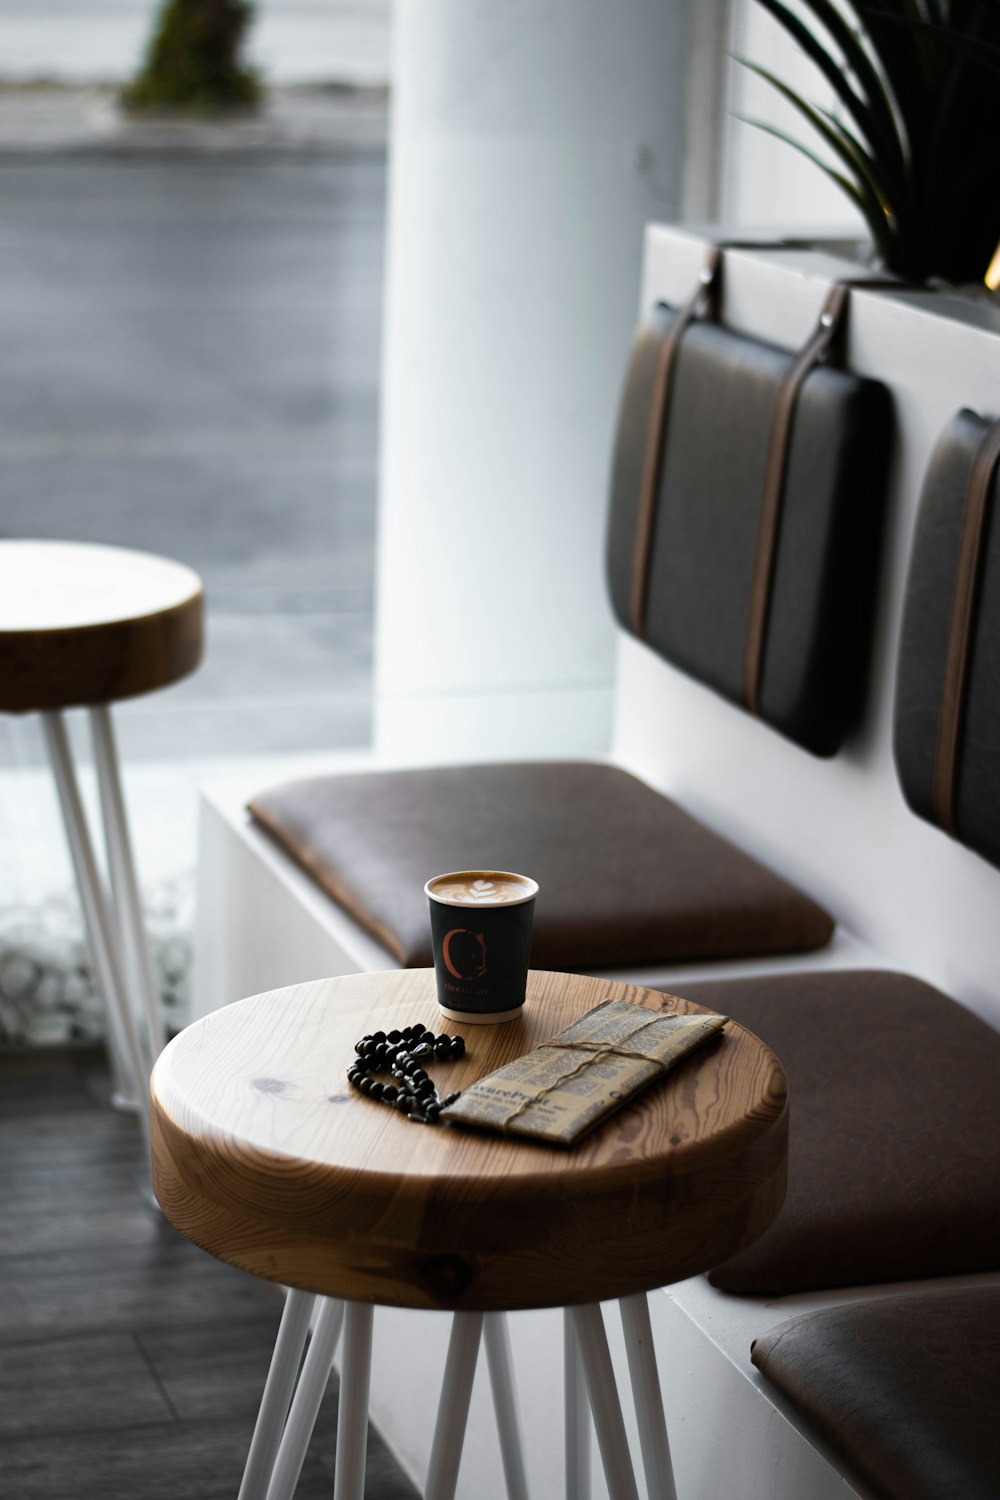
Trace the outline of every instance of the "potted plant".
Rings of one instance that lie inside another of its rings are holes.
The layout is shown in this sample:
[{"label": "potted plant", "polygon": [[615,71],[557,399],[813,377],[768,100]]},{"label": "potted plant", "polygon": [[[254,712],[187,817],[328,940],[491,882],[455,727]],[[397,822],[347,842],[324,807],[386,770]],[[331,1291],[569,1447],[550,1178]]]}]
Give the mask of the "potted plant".
[{"label": "potted plant", "polygon": [[832,89],[840,107],[837,113],[809,102],[776,75],[748,59],[739,60],[778,91],[806,120],[835,159],[831,161],[777,127],[757,120],[751,122],[803,152],[837,184],[864,216],[880,264],[908,281],[1000,284],[1000,260],[993,266],[1000,241],[1000,195],[997,191],[1000,147],[1000,3],[995,0],[846,0],[843,8],[831,0],[800,0],[809,21],[778,0],[758,0],[814,63]]}]

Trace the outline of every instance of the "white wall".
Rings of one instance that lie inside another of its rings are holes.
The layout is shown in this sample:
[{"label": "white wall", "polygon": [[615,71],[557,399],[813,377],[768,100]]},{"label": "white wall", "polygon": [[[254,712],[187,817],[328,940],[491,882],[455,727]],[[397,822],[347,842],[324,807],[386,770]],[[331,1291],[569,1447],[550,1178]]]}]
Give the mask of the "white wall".
[{"label": "white wall", "polygon": [[385,756],[415,759],[604,749],[610,730],[613,634],[603,581],[603,537],[610,449],[621,377],[634,325],[644,220],[677,212],[684,105],[683,6],[676,0],[510,0],[399,0],[391,163],[376,646],[377,750]]},{"label": "white wall", "polygon": [[[836,103],[827,82],[774,19],[753,0],[734,0],[731,19],[729,97],[719,103],[727,111],[728,127],[720,197],[722,219],[750,226],[823,226],[863,233],[862,219],[846,197],[804,155],[746,121],[759,119],[784,131],[835,166],[837,161],[801,116],[768,84],[739,63],[738,59],[747,58],[778,76],[811,103],[831,109]],[[792,0],[790,8],[801,16],[804,10]]]},{"label": "white wall", "polygon": [[[817,760],[659,660],[645,646],[621,639],[615,749],[622,761],[805,887],[865,942],[908,971],[925,977],[1000,1025],[1000,956],[996,941],[1000,872],[909,812],[898,786],[891,754],[894,678],[906,569],[920,486],[935,440],[954,411],[965,404],[987,415],[1000,412],[1000,313],[954,296],[855,292],[846,351],[851,368],[885,380],[894,395],[897,430],[870,702],[863,728],[833,761]],[[728,253],[722,314],[727,325],[792,347],[806,340],[831,279],[857,268],[813,254],[785,252]],[[703,241],[682,231],[653,226],[648,233],[643,297],[677,301],[693,283],[703,256]]]}]

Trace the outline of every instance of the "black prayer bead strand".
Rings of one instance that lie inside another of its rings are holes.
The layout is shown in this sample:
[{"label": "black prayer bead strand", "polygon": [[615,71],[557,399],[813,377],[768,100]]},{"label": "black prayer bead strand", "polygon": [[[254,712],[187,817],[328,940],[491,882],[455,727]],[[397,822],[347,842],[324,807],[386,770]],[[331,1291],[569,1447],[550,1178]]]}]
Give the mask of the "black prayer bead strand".
[{"label": "black prayer bead strand", "polygon": [[[422,1059],[457,1060],[465,1054],[465,1043],[461,1036],[435,1035],[419,1024],[386,1033],[379,1031],[364,1037],[355,1044],[356,1059],[348,1069],[348,1083],[364,1095],[392,1106],[405,1116],[419,1123],[438,1123],[441,1109],[458,1100],[459,1092],[450,1093],[443,1100],[421,1063]],[[393,1082],[382,1081],[376,1074],[388,1071]]]}]

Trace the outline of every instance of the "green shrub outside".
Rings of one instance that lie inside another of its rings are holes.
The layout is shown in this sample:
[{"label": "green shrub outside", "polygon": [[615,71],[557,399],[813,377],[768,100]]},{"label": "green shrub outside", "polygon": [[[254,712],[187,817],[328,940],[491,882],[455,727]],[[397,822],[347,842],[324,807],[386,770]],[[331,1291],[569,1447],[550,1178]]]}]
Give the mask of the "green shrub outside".
[{"label": "green shrub outside", "polygon": [[240,56],[247,29],[253,17],[253,6],[246,0],[167,0],[160,12],[141,72],[121,96],[122,105],[131,112],[167,111],[209,116],[252,109],[259,104],[263,89],[255,71],[241,64]]}]

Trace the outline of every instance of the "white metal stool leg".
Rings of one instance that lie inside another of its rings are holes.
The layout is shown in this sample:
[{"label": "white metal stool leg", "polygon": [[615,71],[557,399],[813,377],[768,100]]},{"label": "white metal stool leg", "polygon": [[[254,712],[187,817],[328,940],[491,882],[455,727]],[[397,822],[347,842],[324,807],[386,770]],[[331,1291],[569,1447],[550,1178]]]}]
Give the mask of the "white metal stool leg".
[{"label": "white metal stool leg", "polygon": [[349,1302],[346,1310],[344,1343],[339,1398],[334,1493],[334,1500],[363,1500],[365,1474],[373,1317],[374,1310],[371,1305]]},{"label": "white metal stool leg", "polygon": [[90,716],[113,900],[123,958],[128,962],[143,1006],[149,1072],[167,1040],[161,1004],[145,927],[121,783],[110,709],[103,705],[91,708]]},{"label": "white metal stool leg", "polygon": [[502,1313],[485,1314],[484,1325],[486,1352],[506,1485],[508,1500],[528,1500],[528,1491],[514,1385],[509,1334],[506,1315]]},{"label": "white metal stool leg", "polygon": [[454,1315],[424,1495],[424,1500],[453,1500],[456,1487],[482,1330],[484,1315],[480,1312],[459,1312]]},{"label": "white metal stool leg", "polygon": [[136,1098],[141,1102],[140,1120],[148,1146],[148,1076],[140,1040],[122,976],[111,915],[96,862],[80,796],[64,722],[59,711],[49,711],[42,714],[43,730],[52,767],[75,873],[99,987],[104,999],[108,1022],[129,1072]]},{"label": "white metal stool leg", "polygon": [[328,1380],[344,1317],[344,1303],[333,1299],[321,1299],[320,1309],[281,1440],[266,1493],[267,1500],[292,1500]]},{"label": "white metal stool leg", "polygon": [[126,1062],[123,1050],[124,1043],[119,1041],[117,1029],[113,1025],[109,1025],[106,1041],[111,1079],[111,1087],[109,1101],[113,1109],[126,1113],[138,1114],[143,1108],[141,1101],[136,1095],[131,1076],[132,1071]]},{"label": "white metal stool leg", "polygon": [[677,1500],[665,1418],[646,1294],[642,1293],[624,1298],[619,1302],[638,1426],[643,1466],[649,1500]]},{"label": "white metal stool leg", "polygon": [[292,1289],[288,1291],[258,1415],[237,1500],[264,1500],[291,1402],[308,1331],[310,1318],[316,1299],[313,1295]]},{"label": "white metal stool leg", "polygon": [[564,1372],[566,1500],[589,1500],[591,1489],[591,1440],[590,1415],[578,1342],[571,1309],[563,1309],[564,1354]]},{"label": "white metal stool leg", "polygon": [[599,1305],[592,1304],[571,1309],[570,1314],[573,1320],[586,1377],[591,1406],[609,1492],[611,1500],[639,1500],[602,1314]]}]

